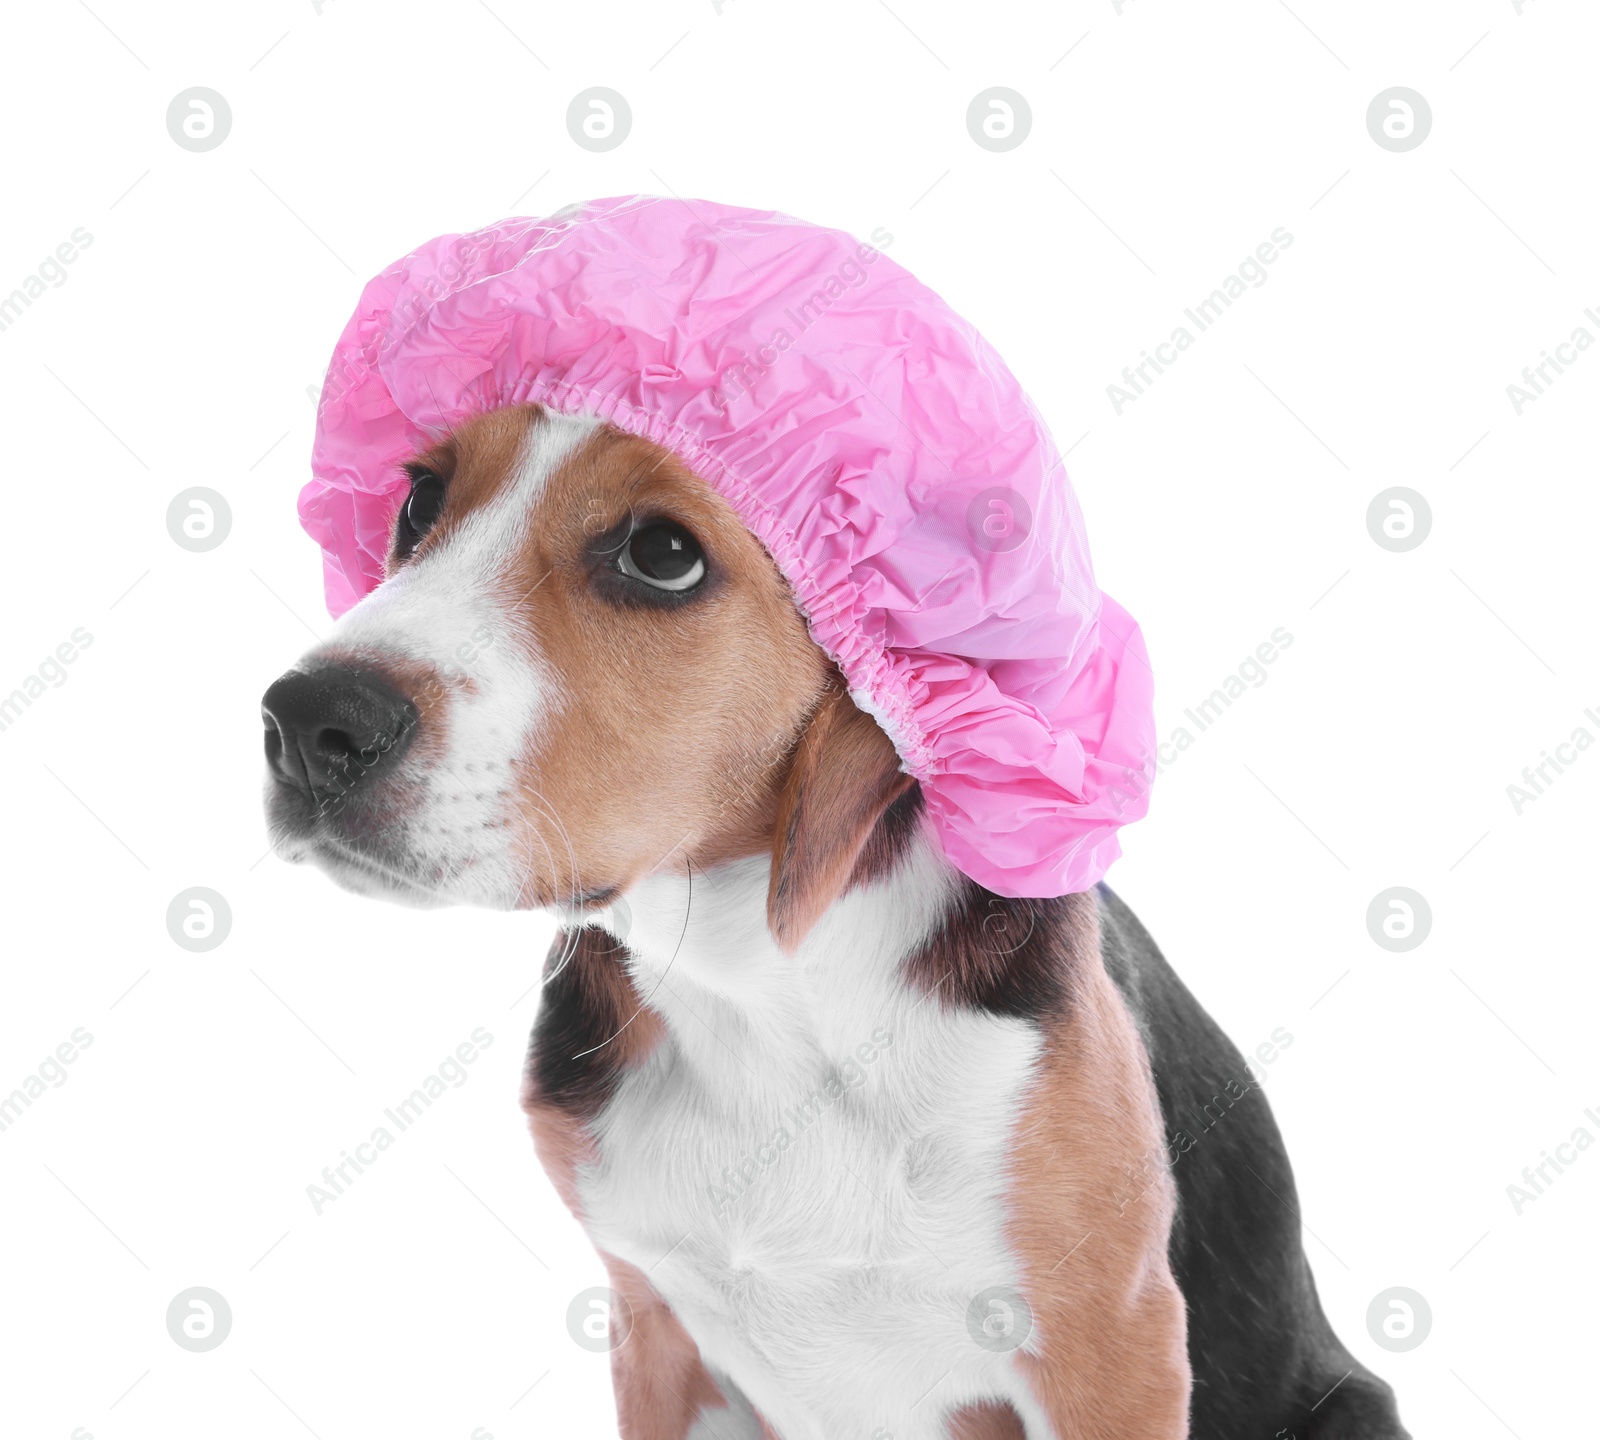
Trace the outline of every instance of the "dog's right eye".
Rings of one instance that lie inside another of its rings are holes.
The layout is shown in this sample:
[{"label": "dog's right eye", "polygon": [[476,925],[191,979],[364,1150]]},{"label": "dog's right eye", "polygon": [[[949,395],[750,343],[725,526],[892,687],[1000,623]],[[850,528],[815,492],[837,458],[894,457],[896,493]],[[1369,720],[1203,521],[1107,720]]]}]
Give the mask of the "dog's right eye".
[{"label": "dog's right eye", "polygon": [[397,551],[402,558],[409,556],[420,541],[436,521],[442,509],[445,496],[445,484],[441,477],[431,471],[420,470],[413,473],[411,490],[401,511],[397,528]]}]

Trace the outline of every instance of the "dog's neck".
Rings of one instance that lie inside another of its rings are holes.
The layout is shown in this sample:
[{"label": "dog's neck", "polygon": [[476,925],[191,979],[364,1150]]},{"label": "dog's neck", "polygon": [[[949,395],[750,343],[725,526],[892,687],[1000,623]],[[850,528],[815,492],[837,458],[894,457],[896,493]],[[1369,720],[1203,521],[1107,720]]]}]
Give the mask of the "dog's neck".
[{"label": "dog's neck", "polygon": [[709,1067],[729,1067],[731,1080],[760,1056],[769,1064],[776,1038],[792,1051],[797,1033],[810,1036],[822,1051],[849,1050],[880,1023],[886,1008],[923,1000],[905,985],[903,964],[946,919],[963,883],[930,836],[921,831],[908,839],[896,861],[873,879],[848,890],[834,902],[791,954],[780,949],[767,926],[768,860],[758,855],[703,870],[690,868],[648,877],[603,916],[605,927],[625,943],[640,999],[661,1016],[671,1034]]}]

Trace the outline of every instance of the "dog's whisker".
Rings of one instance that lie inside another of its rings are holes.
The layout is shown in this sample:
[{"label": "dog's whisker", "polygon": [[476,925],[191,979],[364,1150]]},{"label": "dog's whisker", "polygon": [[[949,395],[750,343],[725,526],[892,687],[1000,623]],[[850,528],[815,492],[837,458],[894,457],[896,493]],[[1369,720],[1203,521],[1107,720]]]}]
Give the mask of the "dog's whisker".
[{"label": "dog's whisker", "polygon": [[681,949],[688,929],[694,894],[692,862],[685,855],[685,863],[688,885],[684,922],[677,944],[650,995],[644,999],[616,1032],[598,1045],[569,1057],[574,1060],[580,1059],[608,1046],[624,1032],[644,1009],[649,1008],[651,1002],[664,983]]},{"label": "dog's whisker", "polygon": [[[548,818],[565,850],[568,863],[565,869],[569,908],[579,908],[584,893],[575,850],[569,833],[559,814],[536,785],[526,782],[525,790],[535,807],[535,813]],[[554,854],[541,829],[533,827],[548,859],[552,895],[562,887],[562,875],[557,866]],[[524,879],[524,887],[533,875],[531,855]]]}]

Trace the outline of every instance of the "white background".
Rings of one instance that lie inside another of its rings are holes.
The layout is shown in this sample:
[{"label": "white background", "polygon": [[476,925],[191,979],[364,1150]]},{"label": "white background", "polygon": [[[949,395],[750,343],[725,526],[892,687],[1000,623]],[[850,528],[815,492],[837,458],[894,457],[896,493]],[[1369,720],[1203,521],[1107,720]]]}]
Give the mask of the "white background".
[{"label": "white background", "polygon": [[[21,1438],[603,1436],[613,1427],[606,1362],[568,1339],[566,1305],[604,1273],[539,1171],[515,1100],[548,920],[383,907],[263,855],[259,692],[326,628],[317,551],[295,523],[322,367],[366,277],[427,237],[596,196],[649,191],[769,208],[869,235],[981,327],[1030,390],[1070,458],[1102,581],[1145,628],[1164,734],[1279,626],[1294,644],[1163,776],[1112,877],[1201,999],[1247,1051],[1281,1025],[1294,1035],[1267,1082],[1300,1179],[1309,1254],[1335,1327],[1394,1386],[1418,1436],[1591,1435],[1599,1145],[1516,1215],[1505,1188],[1600,1108],[1593,894],[1598,747],[1516,814],[1505,788],[1597,710],[1594,410],[1600,354],[1586,354],[1519,417],[1505,388],[1600,306],[1594,168],[1600,18],[1576,0],[1435,2],[1092,0],[1046,5],[674,0],[629,6],[281,0],[237,7],[101,1],[11,8],[6,21],[4,295],[80,226],[93,244],[0,337],[5,433],[2,695],[82,625],[94,642],[0,738],[6,884],[0,1094],[82,1026],[94,1042],[0,1138],[2,1431]],[[478,1025],[494,1043],[448,1095],[319,1217],[305,1190]],[[1105,388],[1280,225],[1294,243],[1230,312],[1119,417]],[[567,102],[592,84],[621,91],[634,112],[626,143],[592,155],[566,133]],[[222,1292],[234,1321],[220,1349],[189,1354],[167,1336],[166,1305],[194,1284]],[[192,484],[221,491],[234,518],[222,547],[193,555],[168,538],[167,504]],[[192,955],[168,938],[167,904],[196,884],[222,892],[234,918],[221,948]],[[1034,127],[1018,149],[990,154],[966,133],[968,101],[997,84],[1029,99]],[[1423,893],[1434,923],[1419,949],[1390,954],[1367,935],[1367,903],[1393,884]],[[1390,554],[1368,536],[1367,504],[1392,484],[1426,495],[1433,528],[1419,549]],[[1368,1338],[1367,1304],[1395,1284],[1425,1295],[1434,1318],[1422,1346],[1390,1355]],[[233,128],[219,148],[192,154],[168,137],[168,102],[196,84],[227,97]],[[1372,97],[1401,84],[1428,98],[1433,131],[1406,154],[1379,148],[1364,121]]]}]

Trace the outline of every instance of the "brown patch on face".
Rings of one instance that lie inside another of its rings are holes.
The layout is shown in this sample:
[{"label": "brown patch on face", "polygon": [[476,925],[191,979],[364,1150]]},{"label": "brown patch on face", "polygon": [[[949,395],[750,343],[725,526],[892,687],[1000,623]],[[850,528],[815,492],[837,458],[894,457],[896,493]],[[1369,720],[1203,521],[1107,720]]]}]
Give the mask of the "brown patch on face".
[{"label": "brown patch on face", "polygon": [[1026,1440],[1026,1433],[1020,1417],[1009,1404],[988,1403],[966,1407],[951,1416],[949,1427],[949,1440]]},{"label": "brown patch on face", "polygon": [[1036,1341],[1015,1357],[1057,1433],[1089,1440],[1123,1440],[1130,1436],[1175,1440],[1188,1435],[1189,1370],[1185,1308],[1167,1258],[1177,1194],[1168,1171],[1160,1112],[1143,1042],[1101,960],[1097,911],[1092,904],[1073,907],[1071,930],[1064,938],[1073,955],[1066,1006],[1042,1024],[1045,1045],[1034,1085],[1012,1132],[1007,1236],[1020,1261]]},{"label": "brown patch on face", "polygon": [[[826,685],[831,667],[808,635],[781,574],[729,505],[666,451],[636,438],[602,430],[550,478],[536,504],[528,538],[507,579],[516,593],[528,595],[526,615],[537,652],[558,697],[518,769],[534,884],[528,902],[624,889],[656,868],[710,865],[765,849],[772,829],[778,782],[798,734]],[[706,577],[693,592],[666,596],[618,573],[615,560],[632,527],[672,521],[692,534],[705,556]]]}]

